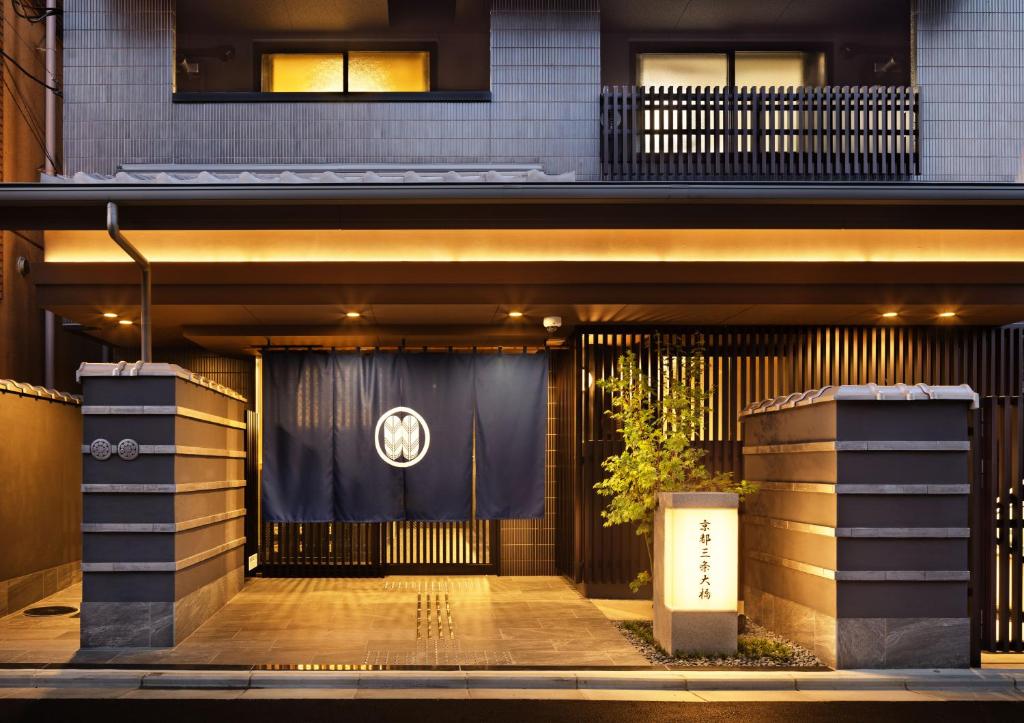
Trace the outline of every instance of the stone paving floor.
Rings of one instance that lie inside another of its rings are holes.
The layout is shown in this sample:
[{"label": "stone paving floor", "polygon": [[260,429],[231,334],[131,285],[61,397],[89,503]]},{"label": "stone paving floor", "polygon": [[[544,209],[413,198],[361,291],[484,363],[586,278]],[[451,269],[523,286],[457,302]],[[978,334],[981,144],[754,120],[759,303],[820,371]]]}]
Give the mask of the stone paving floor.
[{"label": "stone paving floor", "polygon": [[[79,622],[77,616],[34,618],[19,612],[0,619],[0,663],[41,663],[62,662],[137,664],[419,665],[646,666],[647,662],[622,636],[602,612],[559,577],[417,577],[407,576],[371,579],[251,579],[239,595],[174,649],[121,649],[79,650]],[[76,584],[36,605],[79,605],[82,587]]]}]

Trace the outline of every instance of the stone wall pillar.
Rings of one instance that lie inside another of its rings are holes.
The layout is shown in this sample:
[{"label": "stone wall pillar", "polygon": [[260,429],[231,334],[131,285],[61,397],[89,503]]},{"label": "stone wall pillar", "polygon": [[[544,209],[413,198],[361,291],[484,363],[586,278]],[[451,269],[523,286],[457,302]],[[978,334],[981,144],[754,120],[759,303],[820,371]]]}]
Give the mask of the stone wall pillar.
[{"label": "stone wall pillar", "polygon": [[243,584],[244,530],[245,399],[236,393],[172,364],[83,364],[78,373],[83,386],[83,599],[81,611],[81,647],[163,647],[178,644],[238,592]]},{"label": "stone wall pillar", "polygon": [[886,386],[869,385],[828,387],[752,405],[742,413],[745,479],[761,484],[761,491],[748,500],[743,518],[744,610],[751,619],[812,649],[826,664],[839,668],[965,667],[969,664],[970,632],[967,603],[968,571],[968,409],[977,406],[977,395],[968,387]]}]

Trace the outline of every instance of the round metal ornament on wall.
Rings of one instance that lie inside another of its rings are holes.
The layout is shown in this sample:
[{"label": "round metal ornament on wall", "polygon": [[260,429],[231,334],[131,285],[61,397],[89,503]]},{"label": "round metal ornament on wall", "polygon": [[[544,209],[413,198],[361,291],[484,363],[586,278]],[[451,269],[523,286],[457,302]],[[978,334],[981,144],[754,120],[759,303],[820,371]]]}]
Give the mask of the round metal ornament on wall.
[{"label": "round metal ornament on wall", "polygon": [[122,460],[129,461],[135,460],[139,455],[139,445],[134,439],[122,439],[117,446],[117,454]]},{"label": "round metal ornament on wall", "polygon": [[112,453],[112,444],[107,440],[102,438],[98,438],[91,443],[90,448],[90,452],[93,458],[101,461],[109,459]]}]

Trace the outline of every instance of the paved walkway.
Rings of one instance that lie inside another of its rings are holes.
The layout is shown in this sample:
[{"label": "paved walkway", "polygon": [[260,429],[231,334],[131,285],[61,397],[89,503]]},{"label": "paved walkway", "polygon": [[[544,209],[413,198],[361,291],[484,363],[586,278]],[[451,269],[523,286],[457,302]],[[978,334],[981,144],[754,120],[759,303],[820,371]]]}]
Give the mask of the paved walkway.
[{"label": "paved walkway", "polygon": [[[298,665],[411,665],[644,666],[648,665],[594,604],[577,593],[568,583],[557,577],[402,577],[378,579],[252,579],[238,596],[176,648],[164,650],[78,650],[79,626],[77,617],[31,618],[19,613],[0,619],[0,663],[62,663]],[[81,588],[75,585],[37,605],[80,604]]]}]

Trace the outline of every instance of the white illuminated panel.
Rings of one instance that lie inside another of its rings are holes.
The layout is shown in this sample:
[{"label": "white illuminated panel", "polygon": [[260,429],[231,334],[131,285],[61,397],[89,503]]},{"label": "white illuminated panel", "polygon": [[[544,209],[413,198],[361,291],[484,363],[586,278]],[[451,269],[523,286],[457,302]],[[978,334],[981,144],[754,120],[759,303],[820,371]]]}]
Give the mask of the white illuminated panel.
[{"label": "white illuminated panel", "polygon": [[737,610],[738,601],[738,511],[734,508],[670,508],[664,510],[665,517],[663,558],[664,582],[664,604],[670,611],[724,612]]}]

